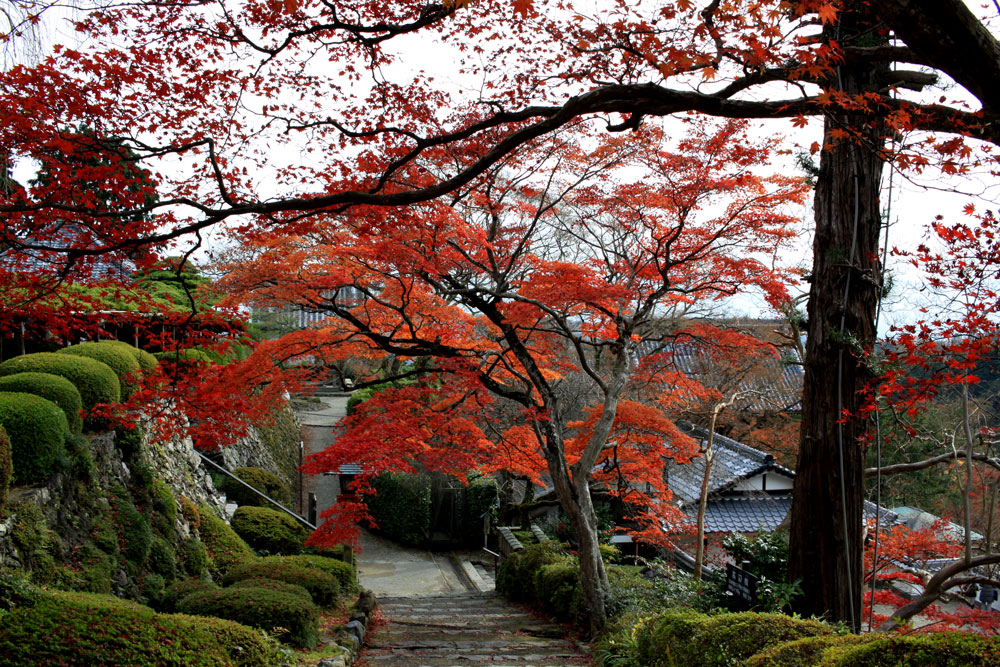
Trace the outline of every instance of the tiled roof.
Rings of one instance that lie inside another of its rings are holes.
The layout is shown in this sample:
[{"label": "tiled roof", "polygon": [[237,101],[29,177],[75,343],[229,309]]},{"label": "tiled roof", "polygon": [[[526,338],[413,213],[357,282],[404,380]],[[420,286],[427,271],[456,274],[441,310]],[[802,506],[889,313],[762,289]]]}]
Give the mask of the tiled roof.
[{"label": "tiled roof", "polygon": [[[713,461],[710,473],[709,495],[716,495],[729,490],[740,481],[764,472],[776,472],[789,478],[794,478],[794,472],[775,463],[773,456],[716,433],[713,443]],[[705,467],[705,458],[699,457],[686,464],[680,464],[670,461],[667,465],[667,482],[676,497],[684,504],[696,503],[700,495],[700,490]],[[706,441],[708,434],[706,430],[683,422],[678,424],[684,431],[696,439],[700,443]]]},{"label": "tiled roof", "polygon": [[[705,525],[706,532],[743,532],[774,531],[784,519],[790,509],[792,500],[788,495],[773,497],[763,493],[750,494],[752,495],[729,498],[719,498],[708,502],[706,506]],[[696,523],[697,513],[697,505],[686,508],[685,512],[690,518],[692,525]]]},{"label": "tiled roof", "polygon": [[[733,409],[758,412],[773,411],[800,411],[803,376],[803,368],[793,347],[782,351],[795,358],[770,357],[762,360],[757,364],[758,371],[750,374],[736,383],[730,390],[751,390],[753,394],[737,402]],[[643,341],[638,344],[637,357],[642,358],[653,354],[666,353],[678,370],[694,380],[711,374],[714,363],[705,346],[691,343],[678,343],[651,341]]]}]

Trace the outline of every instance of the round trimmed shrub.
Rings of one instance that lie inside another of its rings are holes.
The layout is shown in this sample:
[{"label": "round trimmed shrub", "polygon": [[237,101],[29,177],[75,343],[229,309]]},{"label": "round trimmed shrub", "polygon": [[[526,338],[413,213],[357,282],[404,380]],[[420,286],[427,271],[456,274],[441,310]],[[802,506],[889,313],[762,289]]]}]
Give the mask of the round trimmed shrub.
[{"label": "round trimmed shrub", "polygon": [[146,607],[105,596],[90,594],[50,594],[41,597],[33,608],[17,608],[4,617],[4,623],[0,625],[0,663],[8,665],[68,665],[81,667],[95,665],[132,665],[140,667],[214,667],[231,663],[232,659],[224,646],[213,633],[191,619],[159,615]]},{"label": "round trimmed shrub", "polygon": [[0,391],[5,392],[30,393],[50,400],[63,410],[72,433],[78,434],[82,432],[82,422],[81,411],[83,407],[82,399],[79,391],[74,384],[62,376],[49,373],[26,372],[0,377]]},{"label": "round trimmed shrub", "polygon": [[543,566],[563,562],[566,557],[561,550],[561,545],[553,542],[530,545],[522,550],[514,553],[503,561],[497,574],[496,589],[513,601],[526,602],[533,602],[538,599],[535,588],[536,580],[536,575]]},{"label": "round trimmed shrub", "polygon": [[116,403],[120,401],[121,395],[120,383],[116,374],[107,364],[87,357],[47,352],[24,355],[9,359],[0,364],[0,377],[25,372],[48,373],[61,376],[72,382],[80,393],[84,409],[89,410],[99,403]]},{"label": "round trimmed shrub", "polygon": [[100,341],[105,344],[127,352],[135,359],[144,374],[157,368],[158,362],[156,358],[150,353],[134,346],[124,341],[112,340]]},{"label": "round trimmed shrub", "polygon": [[535,587],[537,599],[544,607],[548,611],[562,621],[573,621],[580,613],[582,601],[582,593],[580,583],[580,568],[576,560],[568,560],[542,566],[535,575]]},{"label": "round trimmed shrub", "polygon": [[323,571],[286,562],[278,562],[271,560],[258,559],[252,562],[235,567],[222,580],[226,586],[245,579],[265,578],[272,579],[301,586],[307,590],[317,605],[328,606],[336,601],[340,591],[338,582],[333,576]]},{"label": "round trimmed shrub", "polygon": [[269,667],[288,664],[287,659],[278,642],[272,639],[260,630],[227,619],[200,616],[196,617],[182,614],[173,614],[166,618],[175,618],[183,622],[194,624],[212,634],[225,650],[236,667]]},{"label": "round trimmed shrub", "polygon": [[354,565],[334,558],[317,555],[300,554],[288,556],[273,556],[261,558],[258,562],[279,564],[283,563],[289,563],[294,565],[322,570],[337,579],[341,591],[345,593],[356,593],[359,589],[356,572]]},{"label": "round trimmed shrub", "polygon": [[272,579],[262,578],[253,578],[235,582],[229,588],[239,588],[262,589],[284,593],[290,595],[295,595],[312,602],[312,598],[309,592],[303,587],[298,585]]},{"label": "round trimmed shrub", "polygon": [[177,572],[177,568],[175,552],[173,546],[169,541],[157,536],[153,536],[151,541],[149,553],[149,567],[153,572],[162,576],[166,582],[171,582],[176,578]]},{"label": "round trimmed shrub", "polygon": [[33,394],[22,393],[0,392],[0,424],[5,430],[10,441],[13,470],[13,482],[17,484],[28,484],[44,480],[54,473],[58,464],[66,458],[65,442],[69,429],[65,415],[61,409],[49,400]]},{"label": "round trimmed shrub", "polygon": [[833,646],[848,644],[856,644],[877,639],[880,635],[824,635],[804,638],[771,646],[750,657],[745,663],[745,667],[808,667],[818,664],[826,650]]},{"label": "round trimmed shrub", "polygon": [[308,532],[299,522],[283,512],[263,507],[241,506],[235,512],[231,520],[232,529],[254,549],[272,554],[294,554],[301,551]]},{"label": "round trimmed shrub", "polygon": [[158,610],[166,612],[171,612],[176,611],[178,602],[188,596],[197,593],[217,589],[217,585],[202,579],[196,578],[190,578],[188,579],[178,580],[166,587],[163,594],[159,600]]},{"label": "round trimmed shrub", "polygon": [[209,557],[209,568],[213,578],[218,579],[225,576],[233,568],[239,565],[253,560],[255,556],[253,551],[233,530],[226,522],[215,516],[207,506],[201,506],[200,511],[200,521],[199,534]]},{"label": "round trimmed shrub", "polygon": [[311,602],[297,596],[256,588],[223,588],[195,593],[180,600],[177,605],[180,613],[223,618],[269,631],[279,628],[287,630],[289,642],[299,647],[314,648],[318,640],[318,608]]},{"label": "round trimmed shrub", "polygon": [[825,667],[990,667],[1000,664],[1000,640],[997,636],[985,637],[977,634],[957,632],[942,632],[940,633],[879,636],[873,640],[858,644],[841,645],[828,648],[816,664]]},{"label": "round trimmed shrub", "polygon": [[156,531],[166,537],[172,536],[177,519],[177,505],[173,494],[169,486],[160,479],[155,479],[150,487],[152,506],[154,513],[153,523]]},{"label": "round trimmed shrub", "polygon": [[0,426],[0,512],[4,508],[9,487],[13,472],[12,459],[12,452],[10,440],[2,426]]},{"label": "round trimmed shrub", "polygon": [[[233,470],[232,474],[282,504],[288,505],[291,500],[291,493],[287,484],[271,471],[255,467],[241,467]],[[254,493],[238,482],[225,476],[219,485],[219,489],[226,494],[228,500],[241,506],[274,507],[271,503]]]},{"label": "round trimmed shrub", "polygon": [[656,667],[671,665],[700,665],[704,667],[723,667],[739,663],[768,647],[806,637],[832,634],[832,628],[818,621],[795,618],[778,614],[745,612],[712,616],[688,613],[668,613],[655,618],[644,624],[638,634],[639,656],[645,666]]},{"label": "round trimmed shrub", "polygon": [[202,542],[198,538],[185,541],[181,544],[178,550],[178,555],[184,571],[191,576],[201,577],[208,573],[209,565],[209,558],[206,550]]},{"label": "round trimmed shrub", "polygon": [[97,341],[78,344],[61,349],[57,353],[94,359],[107,365],[114,371],[120,383],[121,398],[126,399],[138,389],[141,372],[139,364],[135,357],[128,351],[109,341]]}]

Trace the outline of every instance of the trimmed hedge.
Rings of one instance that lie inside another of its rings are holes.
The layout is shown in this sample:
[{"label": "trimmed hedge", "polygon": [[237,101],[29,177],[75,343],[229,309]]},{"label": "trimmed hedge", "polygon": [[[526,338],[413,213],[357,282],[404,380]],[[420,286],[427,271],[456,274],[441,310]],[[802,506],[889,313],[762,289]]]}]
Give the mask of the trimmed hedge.
[{"label": "trimmed hedge", "polygon": [[241,506],[236,511],[231,520],[231,528],[254,549],[272,554],[295,554],[301,551],[305,540],[309,533],[299,522],[283,512],[263,507]]},{"label": "trimmed hedge", "polygon": [[226,588],[203,591],[187,596],[178,602],[177,606],[180,613],[204,616],[215,616],[270,631],[280,628],[288,631],[288,640],[297,646],[313,649],[318,641],[318,608],[311,602],[297,596],[258,588]]},{"label": "trimmed hedge", "polygon": [[212,634],[226,651],[236,667],[272,667],[288,665],[287,657],[277,642],[259,630],[227,619],[199,616],[195,617],[182,614],[175,614],[167,617],[196,625]]},{"label": "trimmed hedge", "polygon": [[582,607],[582,591],[580,583],[580,567],[576,559],[544,565],[535,574],[535,592],[537,600],[548,611],[562,621],[567,622],[574,621],[579,617]]},{"label": "trimmed hedge", "polygon": [[745,662],[745,667],[808,667],[818,664],[826,650],[833,646],[849,644],[856,644],[877,639],[880,635],[824,635],[804,638],[771,646],[748,658]]},{"label": "trimmed hedge", "polygon": [[178,602],[188,596],[200,592],[217,589],[217,585],[202,579],[194,578],[190,578],[177,581],[166,587],[163,594],[159,599],[158,610],[166,612],[172,612],[176,611]]},{"label": "trimmed hedge", "polygon": [[0,424],[5,430],[10,441],[13,470],[12,480],[16,484],[28,484],[45,480],[55,472],[58,465],[66,460],[65,442],[70,430],[65,415],[58,406],[46,399],[33,394],[22,393],[0,392]]},{"label": "trimmed hedge", "polygon": [[985,637],[976,634],[956,632],[940,632],[942,633],[881,636],[865,643],[833,646],[825,650],[820,661],[814,664],[823,667],[991,667],[1000,664],[1000,640],[997,636]]},{"label": "trimmed hedge", "polygon": [[13,474],[12,457],[12,449],[10,440],[2,426],[0,426],[0,513],[2,513],[5,505],[11,479]]},{"label": "trimmed hedge", "polygon": [[301,586],[307,590],[317,605],[328,606],[336,602],[340,592],[339,582],[333,576],[319,569],[301,566],[293,563],[258,559],[258,560],[235,567],[222,580],[227,587],[241,580],[261,578],[272,579]]},{"label": "trimmed hedge", "polygon": [[[41,597],[33,607],[16,609],[4,616],[4,622],[0,627],[0,663],[10,665],[52,665],[90,667],[94,665],[129,665],[135,667],[215,667],[234,663],[238,658],[230,653],[234,643],[231,637],[242,631],[231,626],[224,629],[230,638],[219,640],[220,626],[208,626],[195,619],[157,614],[146,607],[107,596],[88,594],[50,593]],[[266,659],[256,664],[268,667],[279,664],[276,653],[272,650]]]},{"label": "trimmed hedge", "polygon": [[259,559],[260,562],[277,564],[288,563],[298,566],[322,570],[337,579],[341,591],[348,594],[358,593],[359,589],[356,572],[354,565],[335,558],[318,555],[301,554],[290,556],[272,556]]},{"label": "trimmed hedge", "polygon": [[158,362],[156,358],[150,353],[134,346],[124,341],[112,340],[100,341],[105,344],[127,352],[135,359],[144,374],[157,368]]},{"label": "trimmed hedge", "polygon": [[199,534],[209,557],[209,569],[213,577],[218,579],[227,575],[230,570],[239,565],[253,560],[255,556],[253,551],[233,530],[230,526],[221,519],[215,516],[209,508],[203,505],[199,510],[200,519]]},{"label": "trimmed hedge", "polygon": [[78,434],[82,432],[83,424],[81,414],[83,406],[81,394],[74,384],[64,377],[48,373],[26,372],[0,377],[0,392],[12,392],[33,394],[48,399],[57,405],[65,413],[71,433]]},{"label": "trimmed hedge", "polygon": [[182,543],[178,549],[178,556],[184,572],[192,576],[201,577],[207,574],[209,569],[209,558],[203,543],[198,538],[193,538]]},{"label": "trimmed hedge", "polygon": [[[291,492],[287,484],[271,471],[255,467],[241,467],[233,470],[232,474],[252,486],[258,489],[275,500],[287,506],[291,501]],[[218,486],[226,495],[228,500],[242,506],[252,506],[272,508],[273,505],[234,480],[224,477]]]},{"label": "trimmed hedge", "polygon": [[139,364],[135,356],[128,351],[110,341],[99,341],[97,342],[88,342],[70,346],[59,350],[57,353],[94,359],[109,366],[115,373],[120,383],[121,398],[126,399],[138,390],[141,371]]},{"label": "trimmed hedge", "polygon": [[265,578],[253,578],[235,582],[229,588],[252,589],[262,589],[297,596],[312,602],[312,597],[307,589],[301,586],[277,580]]},{"label": "trimmed hedge", "polygon": [[832,634],[831,628],[819,621],[800,619],[778,614],[748,612],[713,616],[684,612],[663,614],[641,625],[637,635],[638,652],[641,664],[651,667],[672,667],[676,665],[698,665],[702,667],[727,667],[743,661],[768,647],[806,637]]},{"label": "trimmed hedge", "polygon": [[116,532],[122,545],[122,552],[126,559],[138,565],[143,563],[149,555],[152,541],[152,532],[148,522],[141,512],[137,509],[128,492],[119,486],[111,489],[110,499]]},{"label": "trimmed hedge", "polygon": [[503,561],[497,574],[496,585],[497,590],[513,601],[524,602],[535,602],[538,598],[536,591],[536,575],[543,566],[566,561],[566,556],[562,551],[562,545],[554,542],[530,545],[513,554]]},{"label": "trimmed hedge", "polygon": [[431,494],[431,478],[424,474],[415,475],[396,473],[384,473],[372,479],[372,486],[378,494],[365,498],[369,511],[379,531],[392,540],[405,545],[420,546],[426,543],[430,536]]},{"label": "trimmed hedge", "polygon": [[84,410],[89,410],[99,403],[118,403],[121,398],[120,384],[117,376],[111,368],[103,363],[90,358],[72,355],[44,352],[19,356],[0,363],[0,377],[26,372],[48,373],[63,377],[72,382],[81,395]]}]

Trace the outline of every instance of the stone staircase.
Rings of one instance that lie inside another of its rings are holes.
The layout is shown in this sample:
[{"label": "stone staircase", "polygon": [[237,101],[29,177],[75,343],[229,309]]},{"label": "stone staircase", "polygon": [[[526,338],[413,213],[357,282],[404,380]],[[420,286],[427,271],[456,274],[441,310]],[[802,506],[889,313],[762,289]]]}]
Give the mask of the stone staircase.
[{"label": "stone staircase", "polygon": [[465,593],[424,597],[388,597],[379,599],[379,608],[387,623],[372,630],[366,639],[366,646],[358,664],[367,667],[500,667],[564,667],[590,664],[590,660],[581,645],[565,637],[565,628],[545,622],[494,594]]}]

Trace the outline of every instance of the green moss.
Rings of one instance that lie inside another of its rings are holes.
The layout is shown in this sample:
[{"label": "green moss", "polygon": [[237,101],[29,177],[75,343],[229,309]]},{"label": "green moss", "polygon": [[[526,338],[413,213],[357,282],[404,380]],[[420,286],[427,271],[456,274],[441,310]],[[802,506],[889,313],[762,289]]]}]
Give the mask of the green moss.
[{"label": "green moss", "polygon": [[200,528],[201,520],[200,512],[197,506],[189,499],[181,495],[180,499],[181,513],[188,522],[191,528],[197,530]]},{"label": "green moss", "polygon": [[121,399],[127,399],[138,389],[141,375],[140,366],[134,355],[112,342],[99,341],[77,344],[58,351],[63,354],[89,358],[105,364],[114,371],[120,383]]},{"label": "green moss", "polygon": [[771,646],[755,654],[746,660],[745,667],[808,667],[818,664],[826,650],[833,646],[848,644],[854,644],[877,639],[880,635],[824,635],[804,638]]},{"label": "green moss", "polygon": [[157,602],[156,608],[161,611],[168,612],[176,611],[178,602],[184,598],[195,593],[200,592],[217,589],[218,585],[199,578],[189,578],[176,581],[166,587],[163,594]]},{"label": "green moss", "polygon": [[177,614],[169,617],[193,624],[211,633],[227,652],[230,659],[236,667],[269,667],[288,664],[287,659],[279,644],[259,629],[255,629],[230,620],[200,616],[196,617]]},{"label": "green moss", "polygon": [[[291,407],[287,404],[282,404],[273,411],[265,422],[256,428],[263,445],[271,454],[277,466],[277,471],[282,479],[292,484],[296,482],[299,475],[298,471],[301,435],[300,426]],[[289,503],[292,499],[290,492],[286,497]]]},{"label": "green moss", "polygon": [[[287,485],[275,474],[267,470],[254,467],[241,467],[233,470],[232,474],[282,504],[289,505],[291,498],[291,494]],[[218,488],[226,494],[229,501],[234,502],[241,506],[273,507],[272,504],[238,482],[222,475]]]},{"label": "green moss", "polygon": [[89,410],[99,403],[119,403],[121,396],[120,384],[116,374],[108,365],[90,358],[63,354],[43,352],[16,357],[0,363],[0,376],[12,375],[17,373],[32,372],[48,373],[61,376],[72,382],[80,393],[84,409]]},{"label": "green moss", "polygon": [[150,570],[155,573],[161,575],[167,583],[173,581],[177,575],[177,568],[175,552],[174,548],[171,542],[158,536],[153,536],[151,541],[148,561]]},{"label": "green moss", "polygon": [[1000,664],[1000,637],[985,637],[969,633],[951,632],[942,633],[880,636],[875,639],[859,644],[838,645],[826,649],[817,665],[824,667],[989,667]]},{"label": "green moss", "polygon": [[0,516],[4,516],[4,509],[11,479],[13,475],[12,458],[12,450],[10,440],[1,424],[0,426]]},{"label": "green moss", "polygon": [[79,594],[51,593],[42,597],[33,608],[17,608],[8,614],[0,629],[0,656],[7,665],[128,665],[138,667],[216,667],[230,663],[231,659],[224,644],[217,639],[214,633],[187,619],[158,615],[148,608],[107,597]]},{"label": "green moss", "polygon": [[223,580],[227,585],[246,579],[267,578],[298,585],[308,590],[313,600],[317,605],[328,606],[336,602],[340,589],[337,578],[319,569],[303,566],[287,561],[259,559],[233,568]]},{"label": "green moss", "polygon": [[135,458],[140,453],[142,445],[142,433],[138,427],[129,428],[125,426],[120,426],[115,429],[116,441],[117,446],[124,459],[131,460]]},{"label": "green moss", "polygon": [[223,520],[215,516],[209,508],[203,505],[199,512],[201,518],[199,532],[209,557],[209,568],[213,578],[223,578],[233,568],[254,559],[254,552]]},{"label": "green moss", "polygon": [[152,509],[154,513],[153,524],[154,530],[162,536],[167,537],[173,534],[177,518],[177,504],[171,489],[161,480],[157,479],[152,483],[151,490]]},{"label": "green moss", "polygon": [[199,592],[185,597],[176,604],[181,613],[224,618],[269,631],[281,629],[287,632],[286,640],[297,646],[311,648],[316,645],[318,638],[318,609],[314,604],[298,596],[257,588],[227,588]]},{"label": "green moss", "polygon": [[83,423],[81,412],[83,405],[81,394],[74,384],[64,377],[50,373],[26,372],[0,377],[0,392],[13,392],[33,394],[49,400],[55,404],[64,412],[71,432],[78,434],[82,432]]},{"label": "green moss", "polygon": [[261,589],[279,592],[290,595],[294,595],[312,602],[312,595],[303,587],[298,585],[272,579],[262,578],[253,578],[235,582],[229,588],[240,588]]},{"label": "green moss", "polygon": [[271,554],[295,554],[301,551],[308,532],[300,523],[285,513],[264,507],[242,506],[236,510],[231,520],[232,529],[239,535],[254,549]]},{"label": "green moss", "polygon": [[65,442],[69,430],[65,415],[55,404],[48,400],[32,394],[0,392],[0,424],[5,430],[10,441],[13,466],[13,483],[18,484],[29,484],[45,480],[57,471],[58,464],[66,461]]},{"label": "green moss", "polygon": [[117,560],[112,556],[92,546],[83,546],[78,554],[79,566],[77,581],[73,587],[74,590],[104,594],[110,594],[112,590],[112,580],[117,571]]},{"label": "green moss", "polygon": [[209,565],[209,558],[203,543],[197,538],[183,542],[180,546],[178,552],[179,559],[184,571],[191,576],[201,577],[208,573]]},{"label": "green moss", "polygon": [[0,614],[18,607],[32,608],[42,592],[32,584],[22,571],[0,567]]},{"label": "green moss", "polygon": [[273,556],[258,559],[258,562],[279,564],[286,563],[298,566],[322,570],[337,579],[342,592],[352,594],[358,592],[359,588],[354,563],[347,563],[340,559],[317,555],[302,554],[290,556]]},{"label": "green moss", "polygon": [[114,487],[110,499],[112,507],[114,524],[120,541],[122,553],[126,559],[136,564],[143,564],[150,551],[152,539],[152,532],[146,519],[138,510],[133,503],[128,493],[120,487]]}]

